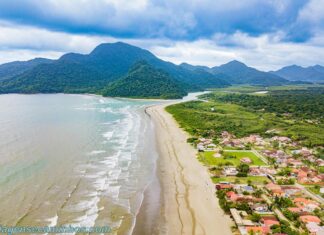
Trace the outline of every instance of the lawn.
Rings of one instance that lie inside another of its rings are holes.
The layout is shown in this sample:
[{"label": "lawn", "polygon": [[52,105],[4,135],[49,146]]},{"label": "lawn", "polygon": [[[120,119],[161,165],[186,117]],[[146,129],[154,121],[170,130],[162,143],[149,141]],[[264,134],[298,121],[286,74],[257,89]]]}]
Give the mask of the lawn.
[{"label": "lawn", "polygon": [[248,165],[255,165],[259,166],[266,165],[263,161],[252,152],[250,151],[224,151],[222,155],[224,156],[218,158],[214,156],[215,152],[207,152],[199,153],[199,160],[208,166],[215,166],[230,165],[237,166],[241,163],[240,160],[245,157],[248,157],[252,162],[252,163]]},{"label": "lawn", "polygon": [[241,184],[247,184],[250,179],[252,185],[256,185],[264,184],[265,180],[266,182],[270,182],[270,181],[267,177],[259,176],[238,177],[233,176],[228,176],[230,177],[212,177],[212,181],[215,183],[224,182],[236,183]]}]

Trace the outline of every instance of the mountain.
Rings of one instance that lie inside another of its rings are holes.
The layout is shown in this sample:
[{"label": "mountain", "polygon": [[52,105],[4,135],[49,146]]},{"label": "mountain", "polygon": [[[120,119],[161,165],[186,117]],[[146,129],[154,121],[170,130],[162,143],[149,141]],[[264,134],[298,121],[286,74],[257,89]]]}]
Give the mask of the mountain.
[{"label": "mountain", "polygon": [[200,90],[210,87],[220,87],[229,86],[230,84],[222,79],[221,76],[209,73],[204,70],[198,70],[192,71],[160,59],[147,50],[142,49],[122,42],[116,43],[107,43],[101,44],[94,49],[91,53],[86,55],[74,53],[69,53],[50,63],[42,63],[8,79],[0,82],[0,93],[36,93],[40,92],[45,93],[59,92],[72,93],[101,93],[102,89],[115,80],[126,75],[130,68],[137,62],[143,60],[158,69],[161,69],[183,84],[187,91]]},{"label": "mountain", "polygon": [[179,66],[188,70],[194,71],[198,69],[204,70],[208,72],[210,72],[210,68],[206,66],[194,65],[193,65],[186,63],[181,63]]},{"label": "mountain", "polygon": [[155,68],[144,61],[142,61],[135,64],[130,70],[127,75],[113,82],[106,87],[103,92],[104,96],[131,97],[138,98],[161,98],[168,99],[181,98],[187,94],[186,90],[181,83],[174,79],[168,74],[162,70]]},{"label": "mountain", "polygon": [[312,66],[304,68],[304,67],[299,66],[295,65],[290,65],[292,66],[287,66],[282,68],[279,70],[275,71],[271,71],[271,73],[275,74],[289,80],[294,81],[298,80],[303,81],[323,82],[324,80],[324,67],[319,65]]},{"label": "mountain", "polygon": [[11,62],[0,65],[0,81],[3,80],[16,76],[40,64],[50,63],[53,61],[48,59],[42,58],[36,58],[28,61],[19,61]]},{"label": "mountain", "polygon": [[263,72],[253,68],[247,66],[243,63],[235,60],[220,66],[211,68],[212,73],[215,74],[219,73],[226,74],[229,78],[227,81],[233,84],[241,84],[262,85],[266,86],[283,85],[289,83],[286,79],[271,73]]}]

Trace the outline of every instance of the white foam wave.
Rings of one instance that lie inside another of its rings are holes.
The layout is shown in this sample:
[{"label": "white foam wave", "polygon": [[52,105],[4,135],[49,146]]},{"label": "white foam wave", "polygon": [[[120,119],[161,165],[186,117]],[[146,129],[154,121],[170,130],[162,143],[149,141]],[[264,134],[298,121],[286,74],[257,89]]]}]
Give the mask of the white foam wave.
[{"label": "white foam wave", "polygon": [[106,138],[108,140],[110,140],[112,137],[114,133],[113,131],[109,131],[105,133],[104,132],[103,137]]},{"label": "white foam wave", "polygon": [[94,150],[89,153],[87,154],[91,156],[93,155],[96,155],[101,154],[107,152],[104,150]]}]

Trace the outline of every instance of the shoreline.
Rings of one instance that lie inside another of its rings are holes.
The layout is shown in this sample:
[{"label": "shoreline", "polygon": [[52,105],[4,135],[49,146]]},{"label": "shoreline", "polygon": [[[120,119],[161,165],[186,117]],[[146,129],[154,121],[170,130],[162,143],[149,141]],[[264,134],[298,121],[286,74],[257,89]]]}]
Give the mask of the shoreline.
[{"label": "shoreline", "polygon": [[160,206],[155,215],[155,219],[152,218],[152,207],[158,202],[153,200],[156,195],[157,182],[152,182],[144,193],[144,199],[139,212],[136,217],[136,224],[133,234],[171,234],[216,234],[228,235],[232,234],[231,230],[232,220],[222,210],[219,206],[214,187],[206,168],[196,158],[197,152],[191,145],[186,142],[188,135],[178,125],[171,115],[164,110],[166,106],[179,102],[174,102],[160,104],[147,107],[145,111],[154,124],[157,148],[159,155],[157,162],[156,174],[158,178],[160,186]]}]

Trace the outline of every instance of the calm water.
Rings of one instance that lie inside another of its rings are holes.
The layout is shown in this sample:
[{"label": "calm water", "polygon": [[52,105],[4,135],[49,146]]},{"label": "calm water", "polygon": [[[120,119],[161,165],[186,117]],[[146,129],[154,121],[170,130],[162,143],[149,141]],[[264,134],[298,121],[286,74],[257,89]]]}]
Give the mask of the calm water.
[{"label": "calm water", "polygon": [[122,100],[91,96],[55,94],[57,95],[0,95],[0,224],[9,226],[18,225],[78,225],[83,226],[108,225],[124,234],[134,226],[134,219],[142,200],[142,193],[152,177],[157,156],[155,149],[155,143],[152,125],[149,119],[144,113],[144,108],[154,102]]}]

